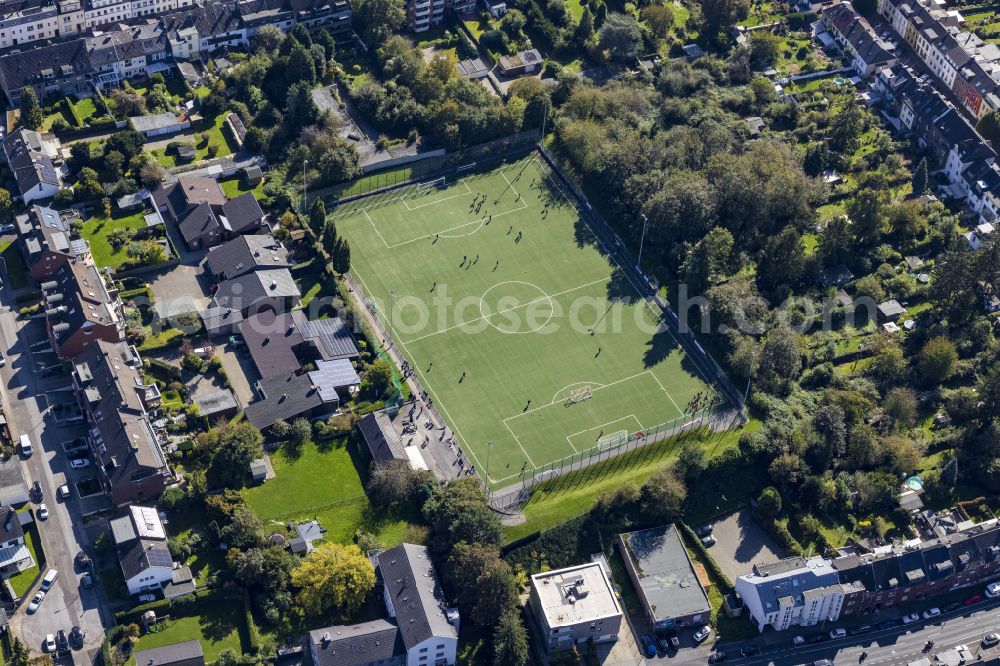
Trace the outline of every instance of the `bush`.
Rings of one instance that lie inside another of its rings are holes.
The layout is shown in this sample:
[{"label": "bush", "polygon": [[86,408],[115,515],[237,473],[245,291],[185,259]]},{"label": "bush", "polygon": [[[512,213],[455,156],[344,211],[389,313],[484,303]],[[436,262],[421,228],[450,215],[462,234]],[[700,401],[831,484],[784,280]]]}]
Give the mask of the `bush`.
[{"label": "bush", "polygon": [[696,551],[701,561],[710,575],[715,579],[723,594],[730,594],[734,589],[734,584],[722,570],[693,530],[689,526],[684,523],[679,523],[682,532],[689,547]]},{"label": "bush", "polygon": [[785,523],[778,520],[762,521],[761,525],[787,552],[793,555],[800,555],[804,552],[802,546],[790,533]]},{"label": "bush", "polygon": [[151,373],[166,381],[177,380],[181,377],[181,369],[175,366],[156,358],[149,358],[149,369]]},{"label": "bush", "polygon": [[79,116],[71,99],[66,96],[62,101],[63,112],[71,118],[76,127],[82,127],[84,123],[83,119]]},{"label": "bush", "polygon": [[261,646],[261,641],[258,629],[254,620],[250,600],[249,589],[243,588],[243,597],[244,609],[248,633],[248,640],[251,654],[255,654],[259,653]]}]

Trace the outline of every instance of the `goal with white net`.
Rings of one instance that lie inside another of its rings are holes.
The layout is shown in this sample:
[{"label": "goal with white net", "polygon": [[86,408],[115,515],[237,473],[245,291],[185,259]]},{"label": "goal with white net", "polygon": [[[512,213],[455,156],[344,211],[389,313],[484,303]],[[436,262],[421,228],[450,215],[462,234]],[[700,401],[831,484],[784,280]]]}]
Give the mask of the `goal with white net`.
[{"label": "goal with white net", "polygon": [[569,396],[568,401],[571,403],[579,403],[592,397],[592,390],[590,386],[585,386],[571,390]]},{"label": "goal with white net", "polygon": [[441,177],[433,180],[420,183],[417,184],[414,190],[414,194],[420,194],[430,190],[443,188],[447,185],[446,177]]},{"label": "goal with white net", "polygon": [[623,430],[600,437],[597,442],[598,451],[603,451],[611,449],[625,441],[628,438],[629,434],[627,430]]},{"label": "goal with white net", "polygon": [[470,170],[476,167],[477,163],[476,162],[472,162],[467,164],[458,166],[456,168],[456,173],[462,173]]}]

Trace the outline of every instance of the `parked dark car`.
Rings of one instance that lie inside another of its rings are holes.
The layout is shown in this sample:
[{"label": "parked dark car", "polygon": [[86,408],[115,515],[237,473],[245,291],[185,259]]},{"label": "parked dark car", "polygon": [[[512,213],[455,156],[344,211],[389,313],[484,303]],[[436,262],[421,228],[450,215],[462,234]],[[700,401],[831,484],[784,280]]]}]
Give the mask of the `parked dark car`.
[{"label": "parked dark car", "polygon": [[849,634],[854,635],[859,635],[870,632],[872,629],[871,625],[866,624],[862,624],[851,628],[848,631]]},{"label": "parked dark car", "polygon": [[69,649],[69,642],[67,638],[66,634],[64,630],[60,629],[57,633],[56,641],[57,643],[57,647],[59,651],[64,651]]},{"label": "parked dark car", "polygon": [[761,651],[757,646],[753,645],[748,645],[741,648],[740,652],[743,657],[750,657],[754,656],[759,655]]},{"label": "parked dark car", "polygon": [[31,492],[32,496],[35,500],[39,502],[44,499],[43,491],[39,481],[35,480],[33,484]]},{"label": "parked dark car", "polygon": [[719,663],[727,661],[728,655],[723,651],[716,651],[709,659],[709,663]]},{"label": "parked dark car", "polygon": [[829,640],[829,636],[824,633],[815,633],[807,636],[807,643],[811,644],[815,644]]},{"label": "parked dark car", "polygon": [[[941,607],[941,612],[947,613],[949,612],[953,612],[960,609],[962,606],[960,602],[957,601],[950,603]],[[924,619],[929,619],[928,617]]]},{"label": "parked dark car", "polygon": [[705,537],[711,535],[713,532],[713,525],[703,525],[696,529],[696,533],[698,537]]},{"label": "parked dark car", "polygon": [[967,606],[973,605],[982,601],[983,599],[982,595],[976,594],[964,600],[963,603],[966,607]]},{"label": "parked dark car", "polygon": [[896,619],[888,619],[876,625],[878,630],[883,630],[895,627],[901,624],[900,620]]}]

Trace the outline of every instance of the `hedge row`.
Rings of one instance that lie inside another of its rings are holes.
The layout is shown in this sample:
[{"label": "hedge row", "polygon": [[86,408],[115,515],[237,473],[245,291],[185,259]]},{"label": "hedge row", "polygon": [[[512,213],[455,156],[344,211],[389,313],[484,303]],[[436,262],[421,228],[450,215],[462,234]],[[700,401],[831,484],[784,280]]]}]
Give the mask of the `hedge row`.
[{"label": "hedge row", "polygon": [[119,295],[122,300],[129,300],[139,296],[143,296],[147,298],[149,303],[153,303],[154,296],[151,290],[148,286],[121,291]]},{"label": "hedge row", "polygon": [[249,591],[248,589],[244,588],[243,593],[243,600],[246,625],[247,625],[250,653],[254,655],[258,654],[261,648],[261,641],[258,628],[253,617]]},{"label": "hedge row", "polygon": [[150,372],[158,376],[165,381],[179,380],[181,376],[181,372],[180,368],[159,359],[147,357],[149,364]]},{"label": "hedge row", "polygon": [[679,523],[682,533],[690,546],[698,553],[699,558],[706,568],[710,576],[714,579],[721,589],[724,594],[728,594],[734,591],[734,585],[730,578],[725,574],[696,534],[686,523]]},{"label": "hedge row", "polygon": [[791,555],[800,555],[804,552],[802,546],[792,535],[785,524],[777,520],[765,520],[760,522],[764,529],[770,533],[773,538]]},{"label": "hedge row", "polygon": [[153,344],[144,343],[141,348],[142,351],[152,351],[174,347],[178,347],[183,343],[184,335],[182,334],[175,335],[160,342]]},{"label": "hedge row", "polygon": [[161,599],[136,606],[128,610],[115,613],[116,621],[123,625],[134,622],[141,623],[143,614],[149,610],[158,611],[174,607],[184,607],[200,601],[204,601],[210,597],[220,595],[216,590],[204,589],[197,589],[194,593],[171,600],[167,599]]},{"label": "hedge row", "polygon": [[73,120],[75,127],[79,128],[83,127],[84,123],[77,112],[72,100],[68,97],[64,97],[61,103],[62,103],[64,112]]}]

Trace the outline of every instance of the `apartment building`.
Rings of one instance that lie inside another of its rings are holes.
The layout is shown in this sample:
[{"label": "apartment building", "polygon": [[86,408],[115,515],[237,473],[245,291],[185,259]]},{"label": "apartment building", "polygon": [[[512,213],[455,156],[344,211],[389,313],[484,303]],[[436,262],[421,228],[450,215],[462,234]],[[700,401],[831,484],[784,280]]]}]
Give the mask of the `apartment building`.
[{"label": "apartment building", "polygon": [[[102,487],[117,507],[154,499],[162,493],[171,475],[157,435],[148,417],[147,409],[159,404],[161,398],[157,386],[145,384],[142,378],[142,362],[134,348],[125,342],[99,339],[74,358],[73,386],[90,428],[88,438]],[[136,586],[144,582],[136,579]],[[132,577],[126,571],[126,580]]]},{"label": "apartment building", "polygon": [[854,609],[865,589],[856,582],[842,583],[829,561],[821,557],[805,558],[798,556],[785,559],[774,563],[755,565],[752,573],[741,576],[736,580],[735,589],[744,601],[746,608],[761,632],[767,627],[780,631],[795,626],[814,626],[821,623],[838,619],[846,605]]},{"label": "apartment building", "polygon": [[53,209],[37,205],[33,205],[26,216],[19,216],[16,222],[19,245],[29,273],[33,279],[39,282],[45,281],[66,264],[74,261],[85,262],[91,258],[89,244],[85,239],[72,239],[71,223],[75,216],[70,214],[64,215]]},{"label": "apartment building", "polygon": [[99,341],[110,342],[120,342],[125,340],[125,327],[121,303],[116,290],[110,288],[96,266],[71,260],[54,271],[51,278],[41,283],[47,327],[52,348],[62,360],[71,360]]},{"label": "apartment building", "polygon": [[80,33],[83,29],[83,10],[79,0],[69,0],[59,3],[48,0],[25,0],[18,2],[3,3],[0,9],[0,48],[7,48],[45,39],[55,39]]},{"label": "apartment building", "polygon": [[547,651],[569,650],[573,645],[583,645],[592,641],[599,644],[617,641],[622,622],[623,612],[615,592],[601,564],[596,561],[585,564],[541,573],[531,576],[529,607],[538,627]]},{"label": "apartment building", "polygon": [[852,68],[861,76],[866,77],[871,76],[876,69],[882,66],[895,64],[896,57],[886,48],[867,20],[856,12],[850,2],[842,2],[822,10],[821,19],[836,43],[850,56]]},{"label": "apartment building", "polygon": [[476,0],[406,0],[406,6],[408,25],[409,29],[414,32],[420,32],[428,30],[432,26],[440,25],[444,20],[445,12],[450,10],[460,15],[468,14],[475,11]]},{"label": "apartment building", "polygon": [[948,9],[942,0],[878,0],[878,11],[890,24],[899,37],[906,42],[932,73],[947,89],[953,92],[967,111],[978,118],[991,108],[1000,108],[1000,97],[998,90],[1000,79],[1000,48],[992,44],[986,44],[974,34],[963,29],[964,19],[957,10]]}]

